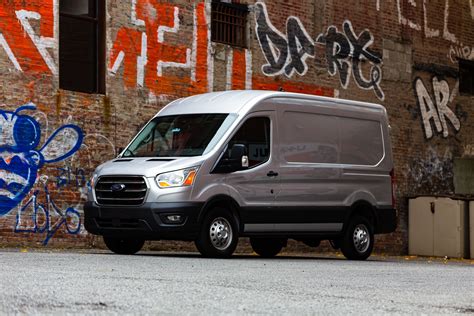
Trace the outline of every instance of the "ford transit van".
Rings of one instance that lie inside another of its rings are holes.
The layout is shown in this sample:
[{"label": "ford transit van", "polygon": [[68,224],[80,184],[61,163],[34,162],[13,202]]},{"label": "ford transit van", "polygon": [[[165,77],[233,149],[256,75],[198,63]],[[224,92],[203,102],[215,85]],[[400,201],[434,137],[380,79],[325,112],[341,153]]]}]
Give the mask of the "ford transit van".
[{"label": "ford transit van", "polygon": [[167,105],[152,118],[116,158],[101,165],[94,172],[87,201],[84,208],[86,229],[91,233],[103,236],[106,246],[117,254],[133,254],[140,250],[146,240],[183,240],[194,241],[199,251],[206,257],[230,257],[236,248],[239,237],[249,237],[252,248],[259,256],[270,257],[278,255],[290,237],[316,247],[321,240],[328,240],[349,259],[362,260],[370,256],[374,245],[374,234],[391,233],[396,227],[392,153],[386,109],[381,105],[293,93],[262,91],[228,91],[198,95],[177,100]]}]

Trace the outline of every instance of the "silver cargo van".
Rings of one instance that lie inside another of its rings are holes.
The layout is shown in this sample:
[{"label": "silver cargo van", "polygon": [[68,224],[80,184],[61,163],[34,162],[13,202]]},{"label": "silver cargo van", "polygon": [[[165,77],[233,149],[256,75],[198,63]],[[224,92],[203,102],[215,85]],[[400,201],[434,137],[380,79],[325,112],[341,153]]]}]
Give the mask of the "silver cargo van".
[{"label": "silver cargo van", "polygon": [[380,105],[292,93],[263,91],[228,91],[193,96],[171,102],[149,121],[117,158],[100,165],[93,174],[88,201],[85,205],[85,227],[90,233],[102,235],[108,248],[118,254],[133,254],[141,249],[145,240],[173,239],[194,241],[199,251],[207,257],[230,257],[235,250],[239,237],[250,237],[251,246],[257,254],[266,257],[278,255],[290,237],[315,247],[323,240],[330,240],[333,247],[340,248],[347,258],[362,260],[370,256],[374,243],[374,234],[394,232],[396,225],[392,155],[386,109]]}]

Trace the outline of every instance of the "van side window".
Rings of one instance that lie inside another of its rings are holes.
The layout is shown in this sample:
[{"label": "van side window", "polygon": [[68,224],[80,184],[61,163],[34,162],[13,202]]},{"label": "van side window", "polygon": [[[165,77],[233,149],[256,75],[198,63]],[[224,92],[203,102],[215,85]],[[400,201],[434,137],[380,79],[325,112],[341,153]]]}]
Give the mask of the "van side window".
[{"label": "van side window", "polygon": [[298,112],[292,111],[287,111],[283,113],[282,128],[282,140],[280,148],[281,155],[287,162],[308,163],[345,164],[372,166],[377,164],[383,157],[384,152],[382,131],[380,122],[358,118]]},{"label": "van side window", "polygon": [[289,111],[283,113],[282,126],[282,140],[280,152],[285,160],[289,162],[312,163],[338,163],[340,149],[338,137],[339,131],[337,117],[333,116],[308,113]]},{"label": "van side window", "polygon": [[234,144],[242,144],[246,146],[249,159],[249,168],[265,162],[269,159],[270,153],[270,119],[267,117],[252,117],[245,122],[240,128],[230,141],[228,146],[229,152]]},{"label": "van side window", "polygon": [[341,139],[341,164],[368,165],[372,166],[377,164],[383,157],[384,150],[383,146],[382,131],[380,122],[376,121],[367,120],[343,117],[339,118],[341,129],[340,137]]}]

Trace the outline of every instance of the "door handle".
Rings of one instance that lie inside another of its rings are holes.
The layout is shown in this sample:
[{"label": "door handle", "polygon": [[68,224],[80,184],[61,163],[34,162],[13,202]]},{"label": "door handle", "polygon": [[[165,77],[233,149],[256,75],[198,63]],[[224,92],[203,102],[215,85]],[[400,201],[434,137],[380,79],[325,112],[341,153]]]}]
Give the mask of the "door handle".
[{"label": "door handle", "polygon": [[273,171],[271,171],[267,173],[267,176],[270,177],[274,177],[278,176],[278,173]]}]

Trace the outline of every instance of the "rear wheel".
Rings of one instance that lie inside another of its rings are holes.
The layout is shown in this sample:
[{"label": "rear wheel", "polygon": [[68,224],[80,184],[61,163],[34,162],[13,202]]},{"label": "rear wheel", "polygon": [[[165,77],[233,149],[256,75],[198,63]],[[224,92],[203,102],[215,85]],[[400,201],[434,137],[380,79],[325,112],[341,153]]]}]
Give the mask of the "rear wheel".
[{"label": "rear wheel", "polygon": [[137,239],[119,238],[103,236],[104,242],[108,249],[117,254],[131,255],[136,253],[141,250],[144,244],[144,239]]},{"label": "rear wheel", "polygon": [[276,256],[282,249],[286,243],[286,239],[278,238],[261,238],[255,237],[257,238],[250,238],[250,243],[254,251],[259,255],[263,257],[268,258]]},{"label": "rear wheel", "polygon": [[206,257],[219,258],[227,258],[231,256],[235,250],[238,242],[238,236],[237,221],[230,211],[224,208],[216,207],[207,214],[203,222],[200,234],[199,235],[195,242],[197,248],[202,255]]},{"label": "rear wheel", "polygon": [[371,254],[373,248],[374,242],[373,225],[366,218],[359,216],[355,216],[351,218],[351,219],[343,236],[341,240],[341,250],[344,255],[347,259],[354,260],[364,260],[368,258]]}]

